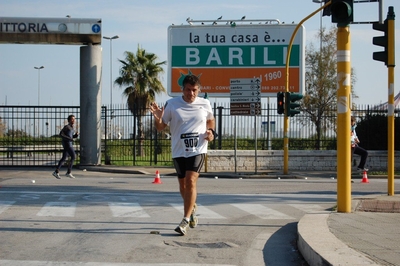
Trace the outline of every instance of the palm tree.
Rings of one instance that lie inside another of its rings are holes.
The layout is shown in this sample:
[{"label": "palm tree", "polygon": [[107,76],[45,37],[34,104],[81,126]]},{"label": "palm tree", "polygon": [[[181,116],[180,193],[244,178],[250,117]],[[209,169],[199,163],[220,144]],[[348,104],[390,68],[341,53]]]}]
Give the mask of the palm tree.
[{"label": "palm tree", "polygon": [[[114,82],[121,87],[125,87],[123,94],[127,97],[127,105],[137,122],[137,127],[139,139],[138,156],[144,156],[143,146],[144,134],[142,118],[145,114],[150,103],[155,100],[155,95],[166,91],[159,79],[160,74],[164,72],[164,70],[161,66],[167,63],[165,61],[161,62],[157,62],[158,56],[152,53],[146,53],[146,51],[138,46],[136,54],[127,51],[124,53],[125,57],[125,60],[118,60],[122,65],[119,71],[120,76]],[[134,135],[137,133],[134,127]]]}]

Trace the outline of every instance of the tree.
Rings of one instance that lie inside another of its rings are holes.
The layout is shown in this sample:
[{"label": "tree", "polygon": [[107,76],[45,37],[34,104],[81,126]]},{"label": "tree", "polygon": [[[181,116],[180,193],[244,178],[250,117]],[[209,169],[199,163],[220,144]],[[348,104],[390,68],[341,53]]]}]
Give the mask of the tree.
[{"label": "tree", "polygon": [[[331,128],[336,128],[337,83],[337,69],[336,54],[337,50],[336,43],[336,37],[337,29],[333,27],[328,32],[322,27],[317,36],[321,46],[317,50],[311,42],[306,48],[305,64],[306,68],[305,75],[305,94],[303,100],[301,110],[306,114],[304,119],[311,120],[316,129],[316,138],[315,149],[320,150],[320,142],[324,132]],[[351,81],[352,88],[356,80],[355,72],[352,68]],[[356,100],[357,96],[352,89],[352,98]]]},{"label": "tree", "polygon": [[20,129],[15,129],[17,130],[11,129],[10,128],[6,134],[6,136],[11,137],[20,138],[24,137],[28,137],[29,136],[24,130]]},{"label": "tree", "polygon": [[0,117],[0,137],[4,137],[6,128],[5,122],[4,124],[2,117]]},{"label": "tree", "polygon": [[[138,46],[136,54],[127,51],[124,53],[125,57],[125,60],[118,60],[122,65],[119,71],[119,76],[114,82],[121,87],[125,87],[123,93],[127,98],[127,102],[128,108],[131,112],[136,120],[137,124],[137,132],[139,139],[138,156],[144,156],[143,144],[144,140],[144,135],[142,119],[148,109],[149,104],[155,100],[155,95],[166,91],[158,77],[164,72],[162,65],[166,64],[166,61],[161,62],[157,62],[158,58],[155,54],[146,52],[146,51]],[[136,130],[134,128],[134,135],[136,134]]]}]

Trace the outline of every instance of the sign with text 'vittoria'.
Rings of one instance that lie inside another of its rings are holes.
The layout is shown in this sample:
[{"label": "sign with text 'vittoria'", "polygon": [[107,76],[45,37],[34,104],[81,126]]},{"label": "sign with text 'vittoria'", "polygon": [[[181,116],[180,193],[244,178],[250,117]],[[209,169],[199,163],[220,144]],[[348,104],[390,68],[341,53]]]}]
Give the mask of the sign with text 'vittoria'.
[{"label": "sign with text 'vittoria'", "polygon": [[28,18],[6,17],[0,17],[0,43],[12,43],[53,44],[101,44],[101,19],[67,18]]},{"label": "sign with text 'vittoria'", "polygon": [[[288,25],[282,24],[249,24],[243,25],[239,24],[233,27],[229,25],[192,25],[170,26],[168,30],[168,67],[169,71],[168,92],[170,96],[177,96],[181,94],[182,81],[185,75],[192,74],[199,76],[202,83],[202,91],[212,97],[230,97],[230,80],[234,78],[238,79],[251,77],[260,79],[262,83],[261,92],[262,96],[276,96],[277,92],[285,90],[286,82],[286,75],[285,68],[289,42],[296,26],[295,24]],[[294,92],[302,92],[303,88],[304,78],[304,28],[300,27],[292,45],[289,67],[289,91]]]}]

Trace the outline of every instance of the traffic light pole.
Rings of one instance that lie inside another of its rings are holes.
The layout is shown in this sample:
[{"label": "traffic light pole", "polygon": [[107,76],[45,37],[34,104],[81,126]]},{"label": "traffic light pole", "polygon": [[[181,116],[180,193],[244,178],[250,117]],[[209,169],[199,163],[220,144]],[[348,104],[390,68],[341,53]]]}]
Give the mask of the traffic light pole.
[{"label": "traffic light pole", "polygon": [[395,56],[395,18],[394,7],[390,6],[387,17],[388,29],[388,39],[387,48],[388,52],[387,56],[388,78],[388,195],[394,195],[394,155],[395,151],[394,146],[394,140],[395,136],[394,131],[394,111],[395,107],[394,102],[394,78]]},{"label": "traffic light pole", "polygon": [[[288,47],[288,50],[286,60],[286,75],[285,79],[286,85],[285,92],[289,92],[289,69],[291,50],[294,40],[295,37],[299,28],[300,28],[303,23],[313,16],[318,13],[323,9],[331,4],[331,2],[329,2],[319,8],[299,22],[294,31],[292,34]],[[288,161],[289,155],[288,157],[289,141],[288,135],[289,123],[289,116],[290,116],[288,108],[285,108],[284,115],[284,161],[283,174],[288,174]],[[287,97],[286,98],[287,93],[285,93],[285,102],[290,99],[286,99]]]},{"label": "traffic light pole", "polygon": [[351,39],[349,26],[341,26],[338,22],[337,41],[337,121],[337,202],[337,212],[351,212],[351,141],[350,137],[351,127],[351,108],[350,104],[351,90],[351,64],[350,57]]}]

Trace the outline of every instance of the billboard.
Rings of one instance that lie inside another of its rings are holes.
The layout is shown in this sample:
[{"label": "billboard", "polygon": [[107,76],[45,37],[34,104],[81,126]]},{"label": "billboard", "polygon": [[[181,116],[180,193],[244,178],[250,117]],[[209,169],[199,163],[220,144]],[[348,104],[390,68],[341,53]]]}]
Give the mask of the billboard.
[{"label": "billboard", "polygon": [[[263,97],[270,96],[276,96],[277,92],[285,90],[286,82],[286,58],[291,37],[297,25],[293,24],[239,24],[233,25],[173,25],[168,28],[168,95],[173,96],[181,95],[181,83],[185,75],[192,74],[199,76],[202,84],[202,92],[207,93],[211,97],[230,97],[230,79],[259,78],[262,84],[261,91]],[[294,92],[303,92],[304,71],[305,29],[300,27],[295,38],[291,49],[289,77],[289,91]]]}]

